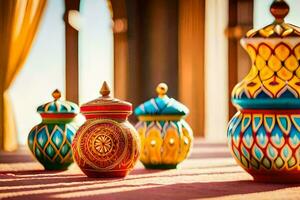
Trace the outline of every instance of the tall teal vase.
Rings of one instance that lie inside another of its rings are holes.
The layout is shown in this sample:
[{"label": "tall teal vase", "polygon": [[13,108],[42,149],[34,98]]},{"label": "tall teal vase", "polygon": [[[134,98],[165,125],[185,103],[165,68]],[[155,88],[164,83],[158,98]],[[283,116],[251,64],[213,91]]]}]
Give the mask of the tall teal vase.
[{"label": "tall teal vase", "polygon": [[241,44],[250,56],[252,63],[251,69],[247,76],[239,83],[235,87],[232,92],[232,102],[238,111],[229,123],[227,134],[230,151],[237,163],[257,181],[275,183],[285,183],[289,182],[300,183],[300,27],[297,27],[284,21],[285,16],[289,14],[289,5],[283,0],[274,0],[270,8],[271,13],[274,17],[273,23],[258,30],[252,30],[241,40]]}]

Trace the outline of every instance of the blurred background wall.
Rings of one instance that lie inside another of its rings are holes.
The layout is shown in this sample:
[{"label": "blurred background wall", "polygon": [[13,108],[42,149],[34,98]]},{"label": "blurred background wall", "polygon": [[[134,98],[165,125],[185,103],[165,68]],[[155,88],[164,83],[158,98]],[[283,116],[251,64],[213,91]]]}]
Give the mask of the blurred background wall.
[{"label": "blurred background wall", "polygon": [[[147,99],[156,96],[155,87],[160,82],[166,82],[169,86],[168,95],[181,101],[189,107],[191,112],[187,119],[191,124],[196,135],[207,139],[225,141],[227,121],[237,110],[230,104],[230,93],[234,85],[245,76],[250,66],[249,58],[239,43],[240,38],[252,27],[259,28],[272,22],[272,18],[268,11],[271,0],[119,0],[50,0],[47,4],[40,26],[30,52],[22,69],[9,90],[13,105],[19,143],[24,144],[31,127],[41,120],[36,111],[37,106],[51,100],[51,92],[58,87],[68,100],[72,100],[80,104],[97,97],[102,82],[107,79],[116,97],[132,102],[135,107]],[[285,19],[292,24],[300,25],[300,4],[293,0],[287,0],[291,7],[289,16]],[[1,132],[0,143],[4,141],[5,133]],[[130,121],[135,122],[135,117],[131,116]]]}]

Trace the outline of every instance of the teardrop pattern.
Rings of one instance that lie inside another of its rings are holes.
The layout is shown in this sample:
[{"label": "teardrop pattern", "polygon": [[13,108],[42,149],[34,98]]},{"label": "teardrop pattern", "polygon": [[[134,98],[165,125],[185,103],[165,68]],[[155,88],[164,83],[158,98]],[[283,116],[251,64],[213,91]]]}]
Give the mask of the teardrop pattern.
[{"label": "teardrop pattern", "polygon": [[[260,114],[253,112],[244,113],[240,111],[229,123],[227,135],[228,135],[228,143],[232,155],[238,163],[241,166],[248,171],[255,171],[255,173],[263,173],[267,171],[276,173],[277,170],[286,170],[286,173],[300,173],[300,156],[298,155],[300,152],[300,116],[296,114]],[[247,122],[249,118],[251,122]],[[244,119],[242,120],[235,120],[237,119]]]},{"label": "teardrop pattern", "polygon": [[187,158],[190,152],[192,146],[193,140],[193,133],[191,129],[185,120],[181,120],[179,121],[157,121],[145,122],[141,121],[135,126],[140,136],[142,146],[140,160],[144,164],[146,168],[158,168],[162,169],[169,168],[176,168],[177,164],[181,162]]},{"label": "teardrop pattern", "polygon": [[28,136],[28,145],[30,149],[33,154],[42,165],[47,169],[64,169],[68,167],[73,161],[71,147],[72,140],[76,131],[77,127],[74,123],[62,124],[47,124],[41,123],[33,128],[30,132]]}]

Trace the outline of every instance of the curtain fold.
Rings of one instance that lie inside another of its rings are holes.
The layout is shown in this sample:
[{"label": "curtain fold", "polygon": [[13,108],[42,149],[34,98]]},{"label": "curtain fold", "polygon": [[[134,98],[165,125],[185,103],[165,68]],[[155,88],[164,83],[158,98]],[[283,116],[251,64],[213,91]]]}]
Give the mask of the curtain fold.
[{"label": "curtain fold", "polygon": [[17,76],[23,65],[29,53],[43,13],[45,9],[47,0],[0,0],[0,78],[0,149],[7,151],[12,151],[17,149],[17,135],[13,112],[8,91],[14,80]]}]

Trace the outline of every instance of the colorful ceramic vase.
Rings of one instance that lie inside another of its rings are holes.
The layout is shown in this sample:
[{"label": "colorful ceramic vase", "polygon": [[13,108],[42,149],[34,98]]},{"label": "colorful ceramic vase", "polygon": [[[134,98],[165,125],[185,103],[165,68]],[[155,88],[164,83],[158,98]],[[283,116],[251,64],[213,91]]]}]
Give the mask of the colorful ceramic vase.
[{"label": "colorful ceramic vase", "polygon": [[81,112],[86,117],[87,121],[80,127],[75,136],[72,146],[74,154],[74,158],[78,165],[85,174],[90,177],[124,177],[133,169],[138,159],[140,152],[140,142],[135,128],[127,121],[127,117],[132,113],[132,105],[130,103],[113,98],[109,96],[110,91],[105,81],[100,92],[102,96],[81,106]]},{"label": "colorful ceramic vase", "polygon": [[232,101],[238,110],[236,114],[229,123],[228,130],[228,142],[232,155],[240,166],[241,166],[258,181],[273,182],[300,182],[300,69],[300,28],[284,22],[284,17],[289,13],[289,7],[284,0],[275,0],[272,4],[270,10],[275,19],[272,24],[256,31],[252,30],[248,32],[246,37],[241,40],[241,44],[251,57],[252,63],[252,67],[250,73],[238,84],[234,88],[232,94]]},{"label": "colorful ceramic vase", "polygon": [[76,131],[79,127],[78,123],[76,122],[75,118],[79,112],[78,106],[74,103],[60,100],[61,94],[59,90],[55,90],[52,94],[54,101],[45,104],[38,107],[37,112],[42,116],[42,122],[34,127],[30,132],[28,136],[28,145],[31,151],[37,160],[48,170],[58,170],[65,169],[73,162],[72,155],[71,147],[72,141]]},{"label": "colorful ceramic vase", "polygon": [[168,88],[165,83],[160,83],[156,89],[158,96],[147,101],[136,108],[135,113],[139,120],[135,127],[137,129],[141,139],[141,154],[140,159],[146,168],[161,169],[171,169],[176,168],[179,163],[186,159],[192,146],[193,138],[193,134],[192,130],[188,124],[184,119],[189,112],[188,108],[179,102],[172,98],[170,98],[166,95]]}]

